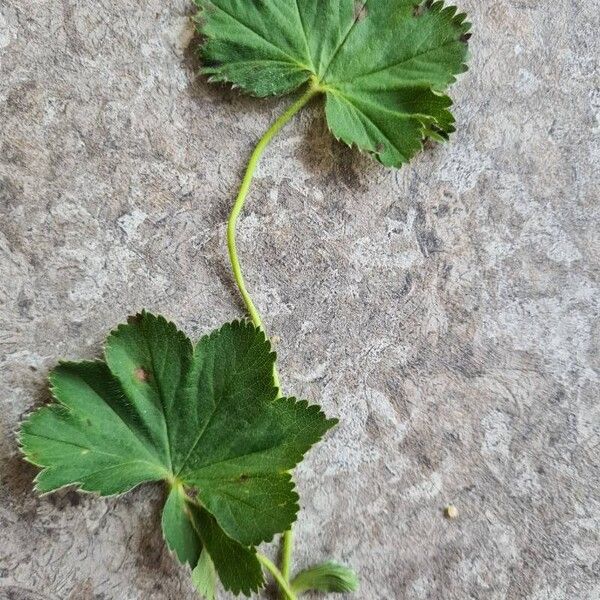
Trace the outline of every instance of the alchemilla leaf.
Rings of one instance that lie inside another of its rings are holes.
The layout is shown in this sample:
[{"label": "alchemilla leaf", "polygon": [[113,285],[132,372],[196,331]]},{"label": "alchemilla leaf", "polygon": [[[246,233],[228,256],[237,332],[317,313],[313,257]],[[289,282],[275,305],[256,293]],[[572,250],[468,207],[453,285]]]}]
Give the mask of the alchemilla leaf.
[{"label": "alchemilla leaf", "polygon": [[205,600],[215,600],[216,596],[216,573],[214,565],[205,549],[201,554],[201,555],[197,565],[192,572],[192,581],[197,590]]},{"label": "alchemilla leaf", "polygon": [[299,502],[289,472],[336,421],[326,418],[318,407],[290,398],[278,398],[273,381],[274,354],[263,332],[248,322],[233,322],[203,338],[194,346],[177,327],[163,318],[143,311],[113,331],[106,342],[105,361],[60,364],[50,375],[54,403],[34,411],[22,425],[19,439],[27,460],[42,468],[35,481],[39,491],[48,492],[73,483],[83,490],[106,495],[123,493],[142,483],[163,480],[171,487],[163,510],[162,527],[167,544],[180,561],[195,567],[204,551],[208,554],[199,573],[202,586],[207,586],[209,566],[214,565],[226,589],[247,594],[259,588],[264,579],[253,547],[287,529],[295,519]]},{"label": "alchemilla leaf", "polygon": [[205,40],[201,50],[205,72],[215,81],[228,81],[256,97],[289,93],[308,81],[315,90],[324,94],[327,123],[334,136],[371,154],[386,166],[400,166],[421,149],[425,138],[443,141],[453,130],[454,120],[449,110],[452,101],[443,93],[458,74],[466,71],[467,42],[470,25],[454,6],[446,6],[443,1],[391,0],[265,0],[242,2],[238,0],[196,0],[199,10],[198,27]]}]

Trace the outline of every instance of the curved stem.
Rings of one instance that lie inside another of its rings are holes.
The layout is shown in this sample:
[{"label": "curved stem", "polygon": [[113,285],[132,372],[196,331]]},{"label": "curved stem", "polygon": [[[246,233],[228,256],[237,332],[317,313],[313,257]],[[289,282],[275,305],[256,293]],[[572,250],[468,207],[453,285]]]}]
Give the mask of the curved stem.
[{"label": "curved stem", "polygon": [[[235,281],[251,319],[256,326],[264,330],[261,318],[246,287],[237,252],[236,241],[236,226],[238,218],[243,207],[260,157],[271,140],[294,115],[319,91],[312,84],[303,95],[299,98],[271,125],[260,139],[251,155],[237,196],[229,216],[227,226],[227,238],[228,252]],[[274,368],[274,383],[278,390],[280,389],[279,377],[276,368]]]},{"label": "curved stem", "polygon": [[[264,327],[259,313],[246,287],[237,251],[236,240],[236,227],[239,216],[244,206],[257,165],[265,149],[274,136],[322,89],[312,80],[307,90],[281,115],[275,120],[260,139],[251,155],[239,190],[228,219],[227,228],[227,239],[228,251],[234,278],[250,317],[255,325],[264,331]],[[283,599],[296,600],[289,586],[291,560],[293,539],[291,530],[284,532],[282,539],[282,551],[281,572],[276,568],[274,564],[265,557],[261,557],[261,562],[269,569],[279,584],[282,590]],[[281,393],[278,372],[274,364],[273,373],[273,380],[280,397]]]},{"label": "curved stem", "polygon": [[284,578],[282,573],[268,557],[258,552],[256,556],[266,569],[270,571],[280,588],[282,592],[284,599],[289,600],[296,600],[296,596],[290,586],[288,581]]}]

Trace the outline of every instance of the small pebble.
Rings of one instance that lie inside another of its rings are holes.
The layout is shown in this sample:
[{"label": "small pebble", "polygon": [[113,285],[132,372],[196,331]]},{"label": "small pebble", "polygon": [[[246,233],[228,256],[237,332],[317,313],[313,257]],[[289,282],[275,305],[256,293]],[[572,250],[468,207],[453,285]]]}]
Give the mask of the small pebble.
[{"label": "small pebble", "polygon": [[446,507],[444,511],[445,515],[448,519],[456,519],[458,516],[458,509],[453,505],[451,504]]}]

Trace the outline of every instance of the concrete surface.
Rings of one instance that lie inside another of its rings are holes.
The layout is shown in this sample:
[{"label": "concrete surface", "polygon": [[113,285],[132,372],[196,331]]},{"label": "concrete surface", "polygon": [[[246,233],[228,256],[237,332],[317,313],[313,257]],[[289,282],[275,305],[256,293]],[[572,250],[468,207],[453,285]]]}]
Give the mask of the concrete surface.
[{"label": "concrete surface", "polygon": [[[462,0],[474,23],[472,69],[453,90],[459,131],[448,145],[430,149],[402,171],[387,170],[330,140],[316,104],[284,131],[262,164],[240,231],[240,248],[250,286],[271,332],[279,338],[280,368],[285,390],[318,401],[342,420],[338,429],[312,453],[297,475],[304,508],[297,529],[296,563],[302,565],[330,556],[353,565],[362,576],[361,599],[473,599],[590,600],[600,598],[600,539],[598,351],[600,52],[598,1]],[[161,491],[148,485],[120,499],[104,500],[67,491],[39,499],[30,491],[34,470],[20,462],[13,434],[22,415],[47,396],[45,375],[60,357],[95,357],[107,330],[142,306],[168,314],[194,337],[242,313],[225,257],[224,222],[245,161],[256,138],[289,101],[255,101],[197,79],[191,51],[188,1],[0,0],[0,396],[1,400],[0,593],[1,600],[190,600],[195,597],[187,574],[166,553],[156,524]],[[453,522],[442,516],[448,502],[461,512]]]}]

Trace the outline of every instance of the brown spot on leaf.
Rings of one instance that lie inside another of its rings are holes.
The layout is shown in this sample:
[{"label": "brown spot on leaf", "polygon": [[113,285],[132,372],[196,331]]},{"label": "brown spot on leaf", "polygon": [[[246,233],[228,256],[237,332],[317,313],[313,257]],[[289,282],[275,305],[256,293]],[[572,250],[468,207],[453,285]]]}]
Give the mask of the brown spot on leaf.
[{"label": "brown spot on leaf", "polygon": [[368,10],[367,7],[366,2],[358,0],[354,4],[354,17],[356,22],[360,22],[366,18],[368,14]]},{"label": "brown spot on leaf", "polygon": [[241,474],[239,477],[239,482],[242,483],[246,482],[249,478],[250,477],[246,474]]},{"label": "brown spot on leaf", "polygon": [[149,373],[141,367],[138,368],[134,370],[134,378],[141,382],[145,382],[148,381],[149,377]]},{"label": "brown spot on leaf", "polygon": [[461,35],[460,40],[463,43],[467,43],[470,39],[472,36],[472,34],[470,33],[465,33]]}]

